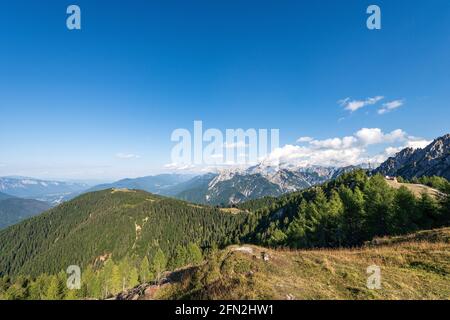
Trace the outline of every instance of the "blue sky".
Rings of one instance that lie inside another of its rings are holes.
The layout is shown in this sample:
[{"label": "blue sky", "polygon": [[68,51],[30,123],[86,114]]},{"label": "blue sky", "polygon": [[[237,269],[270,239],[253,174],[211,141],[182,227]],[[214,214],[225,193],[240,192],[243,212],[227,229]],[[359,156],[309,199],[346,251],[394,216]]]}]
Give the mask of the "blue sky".
[{"label": "blue sky", "polygon": [[[17,0],[0,6],[0,175],[24,175],[44,178],[109,179],[138,176],[164,171],[164,165],[170,163],[171,133],[176,128],[192,129],[194,120],[202,120],[206,128],[280,128],[281,145],[295,146],[298,137],[309,136],[325,147],[327,139],[353,137],[363,128],[380,129],[386,141],[364,145],[371,155],[382,152],[389,146],[400,147],[412,140],[429,140],[449,132],[450,106],[450,2],[446,0],[420,1],[364,1],[360,0],[332,1],[266,1],[262,0],[172,1],[25,1]],[[66,28],[66,7],[71,4],[79,4],[82,14],[82,30],[70,31]],[[371,4],[379,4],[382,14],[382,29],[371,31],[366,28],[366,8]],[[385,97],[375,103],[366,105],[353,112],[345,109],[350,101],[365,101],[378,96]],[[400,101],[402,106],[383,114],[378,113],[384,103]],[[402,138],[390,140],[388,134],[397,129],[402,129]]]}]

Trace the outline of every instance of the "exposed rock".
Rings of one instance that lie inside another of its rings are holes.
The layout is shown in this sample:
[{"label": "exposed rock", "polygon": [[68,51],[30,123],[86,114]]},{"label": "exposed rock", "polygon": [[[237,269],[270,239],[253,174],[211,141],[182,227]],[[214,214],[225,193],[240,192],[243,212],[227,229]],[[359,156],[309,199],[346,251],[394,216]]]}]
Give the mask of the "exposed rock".
[{"label": "exposed rock", "polygon": [[385,176],[401,176],[407,179],[411,179],[415,177],[428,176],[440,176],[450,180],[450,134],[447,134],[435,140],[423,149],[416,149],[408,148],[404,149],[395,155],[395,156],[388,159],[375,170],[373,170],[373,173],[379,173]]}]

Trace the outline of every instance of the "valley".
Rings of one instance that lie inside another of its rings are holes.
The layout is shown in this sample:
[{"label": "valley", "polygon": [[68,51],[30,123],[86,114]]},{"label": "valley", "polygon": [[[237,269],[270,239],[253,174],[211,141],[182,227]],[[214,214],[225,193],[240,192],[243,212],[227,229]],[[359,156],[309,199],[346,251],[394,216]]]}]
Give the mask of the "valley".
[{"label": "valley", "polygon": [[[326,298],[349,299],[367,299],[423,296],[437,298],[447,293],[442,276],[447,277],[448,270],[444,263],[448,258],[448,229],[437,230],[450,224],[450,196],[434,198],[424,194],[417,197],[406,188],[392,189],[381,175],[369,176],[362,170],[356,170],[321,185],[277,197],[256,199],[228,209],[195,204],[131,189],[109,189],[85,194],[37,216],[0,231],[0,297],[19,299],[75,299],[86,298],[107,299],[152,280],[150,286],[166,283],[163,290],[151,288],[152,298],[213,299],[235,299],[242,297],[253,299],[317,299]],[[386,285],[397,289],[397,293],[388,291],[379,296],[358,286],[364,274],[362,266],[371,262],[382,264],[387,270]],[[65,270],[69,265],[80,265],[85,277],[81,291],[64,290]],[[435,286],[433,290],[408,292],[406,279],[412,279],[422,286]],[[331,288],[314,287],[306,282],[308,278],[326,282]],[[432,235],[402,236],[429,228]],[[437,271],[438,275],[422,277],[423,268]],[[405,285],[389,281],[391,272],[393,279],[405,279]],[[325,267],[324,279],[312,277]],[[416,244],[414,240],[422,237],[428,243]],[[178,285],[173,277],[184,279]],[[411,239],[411,245],[401,239]],[[412,266],[414,273],[409,272],[408,265]]]},{"label": "valley", "polygon": [[[439,299],[448,296],[448,266],[450,211],[450,183],[441,176],[387,176],[355,166],[343,168],[307,167],[271,167],[262,165],[196,176],[182,175],[164,175],[122,180],[117,183],[98,186],[42,213],[30,212],[31,217],[0,230],[0,298],[7,299],[329,299]],[[363,287],[367,266],[378,265],[383,271],[383,291],[373,291]],[[74,265],[83,270],[82,286],[78,291],[65,289],[66,267]],[[426,150],[434,150],[434,163],[446,162],[447,154],[442,144],[444,137],[435,140]],[[19,198],[0,192],[0,204],[36,200]],[[34,188],[20,192],[37,192],[35,184]],[[17,213],[19,220],[27,217]],[[152,189],[154,194],[140,189]],[[8,217],[10,210],[0,216]],[[397,156],[403,158],[402,151]]]}]

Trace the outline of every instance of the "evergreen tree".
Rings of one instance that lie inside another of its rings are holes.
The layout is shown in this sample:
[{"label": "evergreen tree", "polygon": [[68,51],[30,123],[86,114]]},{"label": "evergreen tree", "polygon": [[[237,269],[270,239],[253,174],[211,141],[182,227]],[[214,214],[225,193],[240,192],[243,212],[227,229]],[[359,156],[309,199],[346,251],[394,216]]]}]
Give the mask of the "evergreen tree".
[{"label": "evergreen tree", "polygon": [[337,191],[333,190],[331,194],[330,199],[328,203],[327,212],[324,217],[325,232],[327,236],[327,246],[341,246],[344,240],[343,219],[344,209],[344,205]]},{"label": "evergreen tree", "polygon": [[167,259],[163,251],[159,248],[158,249],[153,258],[152,265],[152,269],[154,270],[157,282],[160,282],[163,272],[166,271],[167,261]]},{"label": "evergreen tree", "polygon": [[426,229],[430,229],[437,225],[440,218],[439,204],[430,196],[426,193],[423,193],[417,204],[418,206],[418,210],[420,213],[418,224],[422,228]]},{"label": "evergreen tree", "polygon": [[179,244],[176,247],[174,255],[172,257],[170,265],[171,269],[175,269],[184,266],[187,262],[187,252],[186,248]]},{"label": "evergreen tree", "polygon": [[45,299],[47,294],[48,286],[50,282],[50,281],[49,277],[45,274],[41,274],[43,275],[38,276],[35,281],[33,281],[30,285],[29,294],[29,298],[33,300],[38,300]]},{"label": "evergreen tree", "polygon": [[152,278],[152,276],[150,268],[150,264],[146,255],[144,257],[141,262],[139,270],[139,278],[140,282],[145,283],[151,280]]},{"label": "evergreen tree", "polygon": [[394,208],[390,223],[390,233],[395,235],[396,234],[401,234],[406,233],[417,230],[416,222],[420,219],[416,204],[416,198],[406,187],[402,186],[396,193],[394,199]]},{"label": "evergreen tree", "polygon": [[113,275],[114,263],[111,258],[105,262],[105,263],[98,276],[99,277],[99,281],[101,285],[102,292],[101,294],[102,298],[106,298],[111,294],[113,293],[113,287],[111,283],[112,275]]},{"label": "evergreen tree", "polygon": [[308,246],[308,243],[306,235],[306,220],[307,202],[303,200],[300,205],[298,209],[298,214],[290,224],[287,231],[287,243],[292,247],[297,248],[304,247]]},{"label": "evergreen tree", "polygon": [[78,300],[80,297],[81,292],[79,290],[75,289],[70,289],[72,290],[68,290],[65,296],[65,300]]},{"label": "evergreen tree", "polygon": [[50,276],[50,280],[45,297],[46,300],[60,300],[63,298],[64,294],[64,286],[61,282],[57,275]]},{"label": "evergreen tree", "polygon": [[200,248],[197,244],[193,243],[189,243],[187,247],[187,263],[190,264],[196,265],[202,262],[203,260],[203,256],[202,252]]},{"label": "evergreen tree", "polygon": [[133,267],[130,270],[128,280],[128,288],[133,288],[139,285],[139,274],[137,268]]},{"label": "evergreen tree", "polygon": [[366,229],[368,233],[367,237],[372,238],[376,236],[383,236],[389,233],[389,225],[393,208],[393,203],[395,192],[395,190],[389,187],[384,178],[380,175],[375,175],[368,181],[364,195],[365,203],[365,210],[367,214],[367,227]]},{"label": "evergreen tree", "polygon": [[110,282],[111,293],[115,294],[121,292],[122,292],[124,285],[124,279],[122,275],[122,272],[119,266],[115,264],[113,264]]},{"label": "evergreen tree", "polygon": [[339,190],[339,194],[343,202],[345,210],[343,216],[343,227],[345,235],[346,241],[345,239],[346,244],[350,246],[354,246],[359,244],[363,241],[367,239],[364,228],[366,219],[364,207],[364,198],[363,194],[357,186],[354,191],[344,186]]}]

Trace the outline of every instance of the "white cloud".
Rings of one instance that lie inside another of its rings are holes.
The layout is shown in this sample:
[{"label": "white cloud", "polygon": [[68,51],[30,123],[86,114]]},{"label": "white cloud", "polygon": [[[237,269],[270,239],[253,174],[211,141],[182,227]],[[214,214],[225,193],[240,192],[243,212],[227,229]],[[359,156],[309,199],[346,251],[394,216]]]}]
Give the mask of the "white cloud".
[{"label": "white cloud", "polygon": [[395,100],[383,104],[381,108],[378,110],[378,114],[382,115],[383,114],[390,112],[400,107],[404,104],[403,100]]},{"label": "white cloud", "polygon": [[348,137],[340,138],[333,138],[322,140],[315,140],[309,141],[310,145],[320,148],[339,149],[344,149],[352,147],[357,141],[356,137],[350,136],[346,136]]},{"label": "white cloud", "polygon": [[391,143],[399,141],[403,141],[407,139],[407,133],[400,129],[397,129],[389,133],[385,134],[378,128],[364,128],[356,132],[355,135],[360,143],[366,146],[375,144],[384,143]]},{"label": "white cloud", "polygon": [[297,139],[297,142],[300,143],[309,142],[313,140],[313,138],[312,137],[304,136],[306,137],[301,137]]},{"label": "white cloud", "polygon": [[338,101],[339,104],[344,107],[345,110],[352,112],[357,111],[357,110],[369,105],[373,105],[385,98],[382,96],[376,96],[374,97],[370,97],[364,100],[352,100],[349,97]]},{"label": "white cloud", "polygon": [[410,137],[410,140],[408,140],[405,146],[406,147],[410,147],[415,149],[419,148],[423,148],[432,143],[432,140],[427,140],[419,138],[414,137]]},{"label": "white cloud", "polygon": [[[349,136],[327,138],[320,140],[305,136],[299,138],[297,141],[302,143],[295,145],[289,144],[275,149],[268,155],[258,160],[267,165],[292,165],[301,167],[305,167],[314,165],[323,166],[334,166],[338,167],[370,163],[374,167],[400,151],[407,147],[420,148],[425,146],[431,142],[425,139],[409,135],[403,129],[398,129],[388,132],[384,132],[379,128],[362,128]],[[193,172],[210,172],[215,170],[238,166],[233,162],[227,162],[211,166],[201,165],[197,166],[173,163],[165,166],[165,168],[173,170],[187,170]]]},{"label": "white cloud", "polygon": [[122,159],[136,159],[140,158],[140,156],[135,154],[121,153],[117,153],[116,156],[117,158]]},{"label": "white cloud", "polygon": [[[371,162],[372,164],[381,163],[389,157],[394,155],[407,146],[422,147],[428,143],[426,140],[408,135],[405,131],[398,129],[385,133],[380,128],[362,128],[350,136],[330,138],[321,140],[312,139],[304,145],[286,145],[273,151],[264,161],[275,164],[285,163],[289,163],[301,166],[319,165],[324,166],[345,166]],[[374,155],[369,152],[370,147],[376,145],[388,145],[383,152]]]}]

